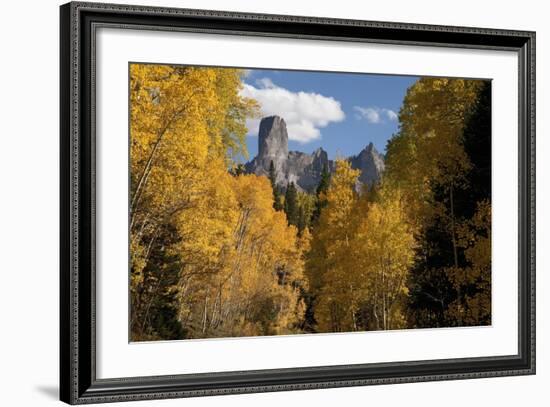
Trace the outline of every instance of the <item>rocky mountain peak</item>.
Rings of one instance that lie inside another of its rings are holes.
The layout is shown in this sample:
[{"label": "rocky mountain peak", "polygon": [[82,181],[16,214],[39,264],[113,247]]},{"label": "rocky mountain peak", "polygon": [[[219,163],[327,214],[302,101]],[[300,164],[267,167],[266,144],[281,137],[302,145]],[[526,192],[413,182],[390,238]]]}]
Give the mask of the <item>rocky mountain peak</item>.
[{"label": "rocky mountain peak", "polygon": [[280,161],[288,155],[288,136],[286,124],[283,118],[276,116],[270,116],[262,119],[260,123],[258,136],[259,138],[259,151],[258,156],[262,161],[269,160]]},{"label": "rocky mountain peak", "polygon": [[326,151],[321,147],[318,147],[312,154],[313,156],[318,157],[323,155],[327,155]]},{"label": "rocky mountain peak", "polygon": [[[288,151],[288,134],[286,124],[283,118],[275,115],[263,118],[260,122],[258,137],[258,155],[251,161],[246,163],[245,167],[247,172],[259,175],[268,175],[271,162],[273,162],[276,174],[276,183],[284,189],[290,182],[294,182],[299,190],[310,192],[314,192],[321,178],[322,171],[325,165],[329,172],[334,172],[335,168],[334,161],[328,159],[328,153],[321,147],[309,154],[298,151]],[[353,168],[361,170],[358,182],[358,189],[365,183],[370,185],[379,180],[384,169],[383,155],[379,154],[371,141],[358,155],[347,158]]]},{"label": "rocky mountain peak", "polygon": [[380,179],[381,175],[385,168],[383,156],[377,151],[372,142],[371,142],[357,155],[349,158],[352,168],[357,169],[361,171],[358,181],[362,183],[371,185]]},{"label": "rocky mountain peak", "polygon": [[276,174],[276,183],[286,186],[285,177],[286,167],[288,156],[288,134],[286,124],[283,118],[275,115],[275,116],[264,117],[260,122],[258,136],[258,154],[253,161],[249,162],[246,166],[249,172],[255,173],[258,175],[267,175],[272,161]]}]

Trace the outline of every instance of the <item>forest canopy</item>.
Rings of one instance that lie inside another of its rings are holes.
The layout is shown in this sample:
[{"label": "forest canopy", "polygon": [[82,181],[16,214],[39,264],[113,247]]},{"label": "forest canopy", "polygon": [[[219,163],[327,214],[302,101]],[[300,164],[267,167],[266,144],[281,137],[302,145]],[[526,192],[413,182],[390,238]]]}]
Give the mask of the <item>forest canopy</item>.
[{"label": "forest canopy", "polygon": [[246,120],[260,116],[260,105],[241,93],[244,74],[240,69],[130,64],[130,294],[131,298],[130,329],[132,341],[183,339],[482,325],[491,324],[491,85],[488,81],[422,77],[408,89],[399,114],[399,130],[389,139],[385,155],[386,168],[379,182],[358,188],[359,171],[344,159],[336,159],[334,168],[323,167],[321,179],[313,192],[302,191],[292,181],[281,188],[272,162],[266,177],[245,172],[238,158],[247,157]]}]

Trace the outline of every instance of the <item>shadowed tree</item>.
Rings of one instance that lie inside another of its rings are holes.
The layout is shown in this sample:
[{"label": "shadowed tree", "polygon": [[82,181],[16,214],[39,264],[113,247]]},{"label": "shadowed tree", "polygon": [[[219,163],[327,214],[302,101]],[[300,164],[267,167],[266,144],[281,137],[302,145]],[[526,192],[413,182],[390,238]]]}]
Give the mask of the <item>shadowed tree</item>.
[{"label": "shadowed tree", "polygon": [[272,187],[273,193],[273,206],[275,210],[279,211],[283,210],[283,206],[281,202],[281,193],[279,188],[276,182],[276,173],[273,161],[272,159],[270,162],[269,172],[269,176],[268,176]]},{"label": "shadowed tree", "polygon": [[326,194],[328,190],[330,183],[330,174],[325,163],[324,163],[321,175],[321,179],[316,189],[316,199],[317,197],[315,208],[312,215],[311,223],[314,224],[318,222],[322,210],[326,205]]},{"label": "shadowed tree", "polygon": [[287,189],[285,195],[284,210],[286,214],[289,225],[297,225],[299,218],[299,211],[297,197],[297,190],[294,182],[288,183]]}]

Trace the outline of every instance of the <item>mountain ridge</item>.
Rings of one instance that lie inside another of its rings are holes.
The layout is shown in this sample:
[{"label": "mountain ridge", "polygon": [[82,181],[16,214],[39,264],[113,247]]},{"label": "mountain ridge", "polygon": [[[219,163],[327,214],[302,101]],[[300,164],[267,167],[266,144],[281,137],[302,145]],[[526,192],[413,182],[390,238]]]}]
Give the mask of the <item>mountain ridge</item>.
[{"label": "mountain ridge", "polygon": [[[317,187],[324,167],[332,174],[335,170],[335,160],[329,160],[327,152],[321,147],[310,154],[298,151],[288,151],[288,134],[285,121],[282,117],[274,115],[262,118],[259,128],[258,137],[258,155],[244,165],[247,173],[269,176],[269,169],[272,161],[275,171],[275,181],[278,186],[284,189],[290,182],[294,182],[297,188],[304,192],[313,193]],[[346,158],[350,163],[352,168],[361,170],[355,190],[360,191],[364,183],[370,186],[379,181],[385,168],[384,157],[379,153],[371,142],[357,154]]]}]

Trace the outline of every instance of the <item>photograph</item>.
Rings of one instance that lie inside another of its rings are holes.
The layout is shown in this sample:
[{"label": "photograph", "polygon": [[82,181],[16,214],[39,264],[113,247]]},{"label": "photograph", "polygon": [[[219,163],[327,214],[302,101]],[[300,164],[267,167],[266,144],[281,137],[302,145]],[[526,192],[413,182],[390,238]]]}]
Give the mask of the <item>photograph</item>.
[{"label": "photograph", "polygon": [[491,326],[491,229],[491,140],[492,80],[485,78],[438,77],[349,72],[334,72],[128,62],[129,123],[128,272],[130,306],[128,326],[130,342],[138,342],[283,335],[326,334],[389,330]]}]

